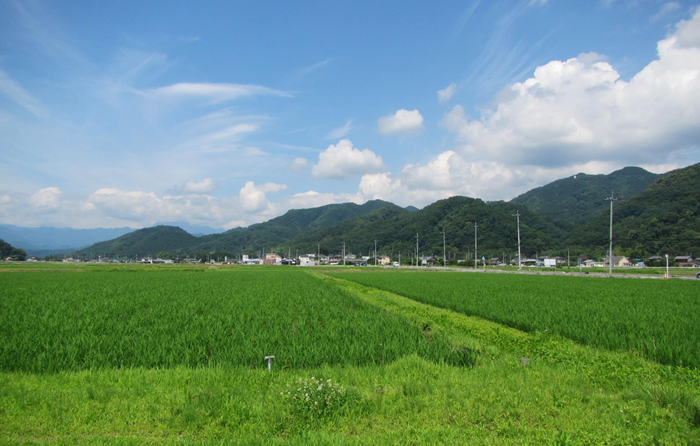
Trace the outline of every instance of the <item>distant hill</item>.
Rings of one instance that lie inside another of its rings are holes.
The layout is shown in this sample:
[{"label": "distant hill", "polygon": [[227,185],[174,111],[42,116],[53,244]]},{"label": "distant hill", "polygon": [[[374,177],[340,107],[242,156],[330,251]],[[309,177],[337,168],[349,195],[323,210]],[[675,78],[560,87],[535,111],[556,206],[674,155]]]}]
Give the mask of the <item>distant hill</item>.
[{"label": "distant hill", "polygon": [[169,226],[178,227],[184,230],[193,236],[197,237],[205,235],[216,234],[221,233],[226,231],[222,228],[214,228],[209,226],[197,225],[190,224],[186,222],[182,221],[170,221],[168,222],[158,222],[151,226]]},{"label": "distant hill", "polygon": [[362,216],[382,207],[394,207],[400,209],[398,206],[381,200],[373,200],[360,205],[354,203],[334,204],[308,209],[290,210],[286,214],[263,223],[252,225],[246,228],[236,228],[220,234],[212,234],[200,237],[194,237],[181,229],[168,226],[160,226],[139,230],[109,242],[99,243],[82,250],[80,254],[130,256],[141,255],[155,255],[159,252],[168,251],[175,254],[184,253],[201,254],[215,252],[237,253],[269,250],[282,245],[292,238],[310,230],[332,226],[340,222]]},{"label": "distant hill", "polygon": [[[447,251],[457,253],[460,258],[465,258],[467,248],[473,256],[474,240],[473,222],[477,223],[478,251],[487,256],[494,255],[502,256],[504,249],[509,255],[517,251],[517,221],[511,214],[514,210],[511,204],[501,202],[488,204],[479,199],[457,196],[435,202],[420,210],[411,212],[397,207],[386,207],[359,218],[343,222],[331,227],[308,232],[293,239],[288,243],[292,249],[314,252],[317,244],[321,244],[321,252],[339,253],[345,241],[347,252],[368,253],[374,250],[374,239],[378,241],[379,252],[388,254],[402,252],[406,255],[415,252],[416,238],[418,233],[418,248],[421,255],[443,255],[443,227],[446,237]],[[525,209],[521,221],[521,230],[523,237],[523,251],[543,250],[554,243],[553,237],[559,234],[560,230]]]},{"label": "distant hill", "polygon": [[4,259],[9,257],[15,260],[22,261],[26,260],[27,255],[25,251],[21,249],[13,247],[13,246],[1,239],[0,240],[0,260],[4,260]]},{"label": "distant hill", "polygon": [[82,254],[98,255],[141,256],[169,252],[176,255],[194,255],[201,258],[212,252],[219,257],[268,252],[312,253],[320,249],[324,253],[340,253],[345,242],[347,252],[368,254],[374,250],[374,240],[380,252],[388,254],[402,252],[406,255],[414,252],[417,232],[420,254],[442,254],[442,229],[446,233],[447,250],[464,259],[467,250],[473,256],[474,222],[478,224],[478,256],[512,256],[518,250],[515,211],[520,211],[522,256],[541,254],[602,256],[607,245],[609,203],[604,200],[614,189],[616,197],[624,197],[615,206],[615,233],[617,253],[638,256],[663,252],[700,255],[700,192],[699,164],[660,176],[638,168],[625,168],[607,175],[579,175],[557,181],[524,194],[509,202],[489,202],[467,197],[454,197],[438,201],[422,209],[404,208],[377,199],[360,205],[352,203],[335,204],[308,209],[292,210],[281,216],[246,228],[236,228],[222,233],[195,237],[180,228],[161,226],[139,230],[110,241],[99,243],[82,250]]},{"label": "distant hill", "polygon": [[510,203],[526,207],[531,211],[544,216],[562,228],[569,230],[586,223],[592,219],[606,212],[609,205],[605,200],[613,191],[615,196],[628,199],[642,192],[660,177],[655,174],[638,167],[627,167],[606,175],[590,175],[583,173],[555,181],[544,186],[533,189],[511,200]]},{"label": "distant hill", "polygon": [[68,253],[91,245],[100,241],[110,240],[133,231],[131,228],[106,228],[84,229],[44,227],[33,228],[10,225],[0,225],[0,238],[15,246],[26,250],[28,254],[42,256],[51,253]]},{"label": "distant hill", "polygon": [[134,231],[112,240],[101,242],[79,251],[75,254],[83,256],[99,256],[136,257],[155,256],[162,252],[171,252],[177,255],[185,255],[200,240],[180,228],[162,225]]},{"label": "distant hill", "polygon": [[[649,254],[700,255],[700,163],[667,173],[644,191],[628,200],[618,201],[614,207],[614,245],[621,253],[642,256]],[[609,239],[609,214],[599,216],[586,225],[573,231],[567,240],[568,244],[584,246],[606,246]],[[606,207],[609,213],[609,203]]]}]

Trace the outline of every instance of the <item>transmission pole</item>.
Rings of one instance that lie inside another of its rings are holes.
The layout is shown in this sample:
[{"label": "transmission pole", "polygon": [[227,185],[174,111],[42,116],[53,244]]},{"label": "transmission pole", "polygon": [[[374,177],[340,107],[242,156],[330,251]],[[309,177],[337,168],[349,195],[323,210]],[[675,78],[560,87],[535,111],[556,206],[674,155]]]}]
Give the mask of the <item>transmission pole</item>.
[{"label": "transmission pole", "polygon": [[377,266],[377,240],[375,239],[374,255],[374,259],[375,267]]},{"label": "transmission pole", "polygon": [[474,223],[475,235],[475,264],[474,268],[476,271],[478,263],[477,248],[477,230],[478,226],[476,222]]},{"label": "transmission pole", "polygon": [[607,198],[606,197],[606,201],[610,201],[610,229],[609,244],[610,242],[609,249],[609,275],[612,276],[613,261],[612,256],[613,258],[613,205],[614,201],[617,201],[617,198],[614,198],[614,192],[611,192],[611,197]]},{"label": "transmission pole", "polygon": [[419,266],[418,260],[419,246],[418,242],[419,238],[418,232],[416,235],[416,266]]},{"label": "transmission pole", "polygon": [[446,244],[445,231],[443,227],[443,229],[443,266],[446,267]]},{"label": "transmission pole", "polygon": [[521,247],[520,234],[519,219],[520,215],[518,211],[516,209],[516,214],[511,215],[517,217],[517,226],[518,248],[518,270],[521,271],[522,269]]}]

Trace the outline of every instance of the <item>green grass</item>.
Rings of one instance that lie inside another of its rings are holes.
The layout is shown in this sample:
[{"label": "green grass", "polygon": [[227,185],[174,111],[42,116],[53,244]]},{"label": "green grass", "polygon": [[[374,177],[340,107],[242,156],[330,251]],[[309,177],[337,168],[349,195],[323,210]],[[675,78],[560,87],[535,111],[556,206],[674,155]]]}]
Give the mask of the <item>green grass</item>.
[{"label": "green grass", "polygon": [[[323,362],[317,365],[284,368],[277,362],[271,373],[260,367],[223,360],[215,363],[64,368],[51,373],[0,369],[0,444],[237,445],[265,444],[282,445],[386,445],[461,444],[480,445],[700,445],[700,369],[660,365],[633,352],[619,352],[582,345],[555,333],[527,332],[346,280],[362,274],[337,274],[340,279],[327,276],[334,269],[324,269],[310,274],[296,270],[268,268],[235,269],[98,267],[75,270],[0,272],[0,305],[11,295],[21,295],[31,303],[11,302],[29,311],[45,302],[68,310],[42,312],[79,325],[82,313],[68,318],[70,312],[85,307],[84,313],[92,317],[105,311],[101,300],[116,299],[123,308],[141,294],[141,312],[182,306],[185,317],[198,308],[214,330],[217,321],[233,309],[241,308],[259,315],[279,314],[283,321],[296,306],[327,318],[325,327],[346,328],[340,318],[385,329],[386,321],[396,321],[401,331],[424,341],[444,339],[478,353],[477,363],[469,367],[456,366],[408,350],[392,360],[359,364]],[[330,379],[345,390],[338,403],[320,412],[289,398],[301,379]],[[167,343],[179,334],[156,318],[145,318],[152,324],[142,334],[179,350],[187,345]],[[303,348],[329,347],[327,332],[304,338]],[[377,330],[372,337],[358,339],[358,350],[374,344]],[[192,328],[186,318],[170,318],[185,332]],[[117,317],[110,327],[118,330],[130,320]],[[355,305],[362,320],[355,319],[343,302]],[[0,314],[5,323],[22,317],[22,313],[5,318],[6,305]],[[254,300],[260,289],[269,291],[268,299]],[[25,329],[41,333],[43,320]],[[0,347],[14,339],[2,332]],[[339,306],[338,312],[326,312],[326,306]],[[75,293],[64,293],[67,283]],[[206,298],[213,292],[223,298]],[[444,273],[420,274],[443,277]],[[169,293],[177,291],[188,298]]]},{"label": "green grass", "polygon": [[461,351],[454,351],[446,339],[426,335],[401,319],[366,304],[298,269],[233,269],[229,270],[183,269],[138,270],[117,268],[113,270],[97,270],[80,273],[23,273],[3,274],[3,286],[0,292],[0,370],[48,373],[59,371],[117,367],[236,366],[263,367],[265,355],[275,355],[275,367],[291,368],[310,367],[325,364],[380,364],[414,352],[433,360],[469,364],[472,359]]},{"label": "green grass", "polygon": [[523,330],[559,334],[580,342],[609,349],[636,351],[648,358],[666,364],[700,367],[700,284],[693,281],[663,281],[636,279],[612,279],[548,276],[407,272],[368,272],[364,273],[331,273],[335,276],[373,287],[394,292],[421,302],[470,315],[475,315]]}]

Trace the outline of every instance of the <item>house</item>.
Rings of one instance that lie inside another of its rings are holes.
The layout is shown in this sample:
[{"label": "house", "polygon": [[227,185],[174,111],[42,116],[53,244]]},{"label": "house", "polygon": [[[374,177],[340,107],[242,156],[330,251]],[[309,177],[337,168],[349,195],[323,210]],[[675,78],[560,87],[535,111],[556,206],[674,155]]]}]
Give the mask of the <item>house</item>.
[{"label": "house", "polygon": [[305,255],[299,257],[300,266],[314,266],[316,265],[316,261],[314,256]]},{"label": "house", "polygon": [[263,264],[268,265],[282,264],[281,263],[282,257],[274,253],[267,253],[263,262]]},{"label": "house", "polygon": [[[628,257],[620,256],[612,256],[612,265],[616,267],[628,267],[632,264],[629,258]],[[606,257],[604,262],[606,266],[610,265],[609,261],[609,257]]]},{"label": "house", "polygon": [[377,259],[377,264],[382,266],[386,266],[391,264],[391,259],[389,256],[383,255],[385,256],[378,256]]},{"label": "house", "polygon": [[498,258],[490,258],[489,261],[489,265],[497,265],[501,263],[500,259]]},{"label": "house", "polygon": [[694,267],[695,265],[695,259],[691,256],[678,256],[674,257],[674,262],[675,262],[677,266]]},{"label": "house", "polygon": [[420,264],[424,266],[431,266],[437,262],[437,261],[436,257],[431,255],[432,256],[421,256],[419,257],[420,261]]}]

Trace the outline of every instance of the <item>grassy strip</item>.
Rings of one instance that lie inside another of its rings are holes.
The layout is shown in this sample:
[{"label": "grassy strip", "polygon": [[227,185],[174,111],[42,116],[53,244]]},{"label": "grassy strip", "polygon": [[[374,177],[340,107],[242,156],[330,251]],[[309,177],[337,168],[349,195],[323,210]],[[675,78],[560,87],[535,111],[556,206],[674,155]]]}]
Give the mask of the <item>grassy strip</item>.
[{"label": "grassy strip", "polygon": [[[597,388],[575,373],[535,361],[526,367],[509,360],[489,360],[474,369],[435,364],[413,355],[383,367],[324,367],[302,372],[217,368],[194,369],[182,368],[159,370],[137,369],[67,372],[49,376],[0,373],[0,444],[193,444],[467,444],[516,445],[653,444],[680,445],[698,442],[698,432],[672,401],[661,405],[652,398],[630,398],[626,394]],[[282,395],[301,377],[326,377],[343,384],[351,396],[339,410],[314,419]]]},{"label": "grassy strip", "polygon": [[698,283],[691,281],[649,281],[638,279],[621,280],[555,276],[470,274],[417,272],[408,273],[372,272],[350,274],[338,272],[330,274],[355,282],[396,293],[424,303],[466,314],[478,316],[527,331],[556,333],[585,344],[621,351],[635,350],[647,358],[666,364],[700,367],[700,302],[697,298]]}]

